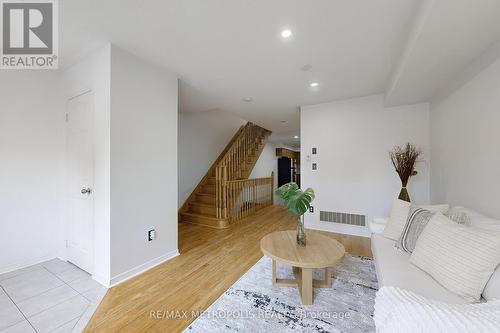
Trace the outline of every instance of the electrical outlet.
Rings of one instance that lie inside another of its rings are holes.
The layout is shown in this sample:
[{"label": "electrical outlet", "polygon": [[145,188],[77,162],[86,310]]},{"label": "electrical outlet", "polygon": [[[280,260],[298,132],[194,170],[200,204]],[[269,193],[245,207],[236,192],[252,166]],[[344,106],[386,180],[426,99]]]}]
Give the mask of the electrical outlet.
[{"label": "electrical outlet", "polygon": [[312,170],[317,170],[317,163],[312,163]]},{"label": "electrical outlet", "polygon": [[313,155],[317,154],[317,148],[312,148],[312,153]]},{"label": "electrical outlet", "polygon": [[156,239],[156,233],[155,229],[151,229],[153,230],[149,230],[148,233],[148,241],[152,241],[152,240]]},{"label": "electrical outlet", "polygon": [[314,207],[312,206],[309,207],[309,212],[312,213],[314,213]]}]

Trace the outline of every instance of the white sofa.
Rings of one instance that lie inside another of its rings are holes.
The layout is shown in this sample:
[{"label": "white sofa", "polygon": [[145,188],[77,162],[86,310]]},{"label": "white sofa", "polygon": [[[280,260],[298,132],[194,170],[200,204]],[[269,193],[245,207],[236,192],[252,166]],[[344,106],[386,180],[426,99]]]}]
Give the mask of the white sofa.
[{"label": "white sofa", "polygon": [[[467,303],[466,300],[448,290],[442,286],[429,275],[409,262],[410,254],[397,249],[393,240],[384,237],[382,234],[385,224],[389,220],[385,218],[375,218],[369,225],[372,233],[371,240],[371,247],[375,262],[377,276],[379,284],[379,289],[383,286],[391,286],[409,290],[428,298],[443,302],[456,304]],[[500,225],[500,220],[495,220],[482,215],[474,211],[463,209],[467,211],[470,219],[470,225],[496,224]],[[492,278],[488,283],[487,288],[500,290],[500,266],[495,273],[496,278]]]}]

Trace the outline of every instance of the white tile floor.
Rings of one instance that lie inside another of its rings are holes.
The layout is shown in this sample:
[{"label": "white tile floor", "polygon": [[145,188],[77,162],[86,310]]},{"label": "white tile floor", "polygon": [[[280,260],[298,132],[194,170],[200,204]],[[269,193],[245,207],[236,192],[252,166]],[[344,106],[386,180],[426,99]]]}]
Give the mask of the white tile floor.
[{"label": "white tile floor", "polygon": [[90,275],[72,264],[58,259],[54,259],[43,263],[0,275],[0,333],[31,333],[35,332],[42,333],[51,333],[82,332],[108,290],[92,279]]}]

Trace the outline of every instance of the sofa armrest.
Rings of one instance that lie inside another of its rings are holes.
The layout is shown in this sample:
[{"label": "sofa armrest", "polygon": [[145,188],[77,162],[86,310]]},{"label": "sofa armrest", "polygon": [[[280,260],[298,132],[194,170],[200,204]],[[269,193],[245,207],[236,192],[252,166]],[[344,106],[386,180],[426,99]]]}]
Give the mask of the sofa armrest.
[{"label": "sofa armrest", "polygon": [[372,221],[369,222],[369,229],[372,234],[381,234],[384,230],[389,218],[385,217],[374,217]]}]

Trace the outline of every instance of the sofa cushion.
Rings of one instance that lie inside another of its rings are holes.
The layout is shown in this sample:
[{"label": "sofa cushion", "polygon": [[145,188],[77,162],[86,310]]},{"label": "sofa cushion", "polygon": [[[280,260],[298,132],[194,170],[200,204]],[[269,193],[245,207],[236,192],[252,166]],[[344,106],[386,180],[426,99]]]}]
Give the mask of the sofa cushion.
[{"label": "sofa cushion", "polygon": [[438,213],[433,216],[420,236],[416,246],[410,258],[410,262],[428,273],[447,289],[463,297],[469,301],[479,301],[487,282],[500,262],[500,232],[489,231],[479,228],[463,226],[452,221],[442,214]]},{"label": "sofa cushion", "polygon": [[[491,277],[486,285],[482,295],[488,301],[495,299],[500,299],[500,265],[495,270]],[[476,224],[477,227],[493,231],[500,231],[500,224],[487,224],[483,225],[479,224]]]},{"label": "sofa cushion", "polygon": [[[391,214],[388,222],[384,230],[383,235],[387,238],[394,240],[398,240],[405,226],[411,205],[411,203],[399,199],[395,199],[392,206],[391,210]],[[449,205],[445,204],[440,205],[424,205],[419,207],[428,210],[432,212],[438,212],[445,213],[449,210]]]},{"label": "sofa cushion", "polygon": [[487,301],[498,299],[500,300],[500,266],[498,266],[486,285],[482,295]]},{"label": "sofa cushion", "polygon": [[409,262],[410,254],[399,250],[395,246],[395,241],[387,238],[380,234],[373,234],[371,240],[371,244],[372,252],[374,257],[379,286],[393,286],[409,290],[428,298],[444,302],[453,303],[467,303],[467,301],[446,289],[429,275]]}]

